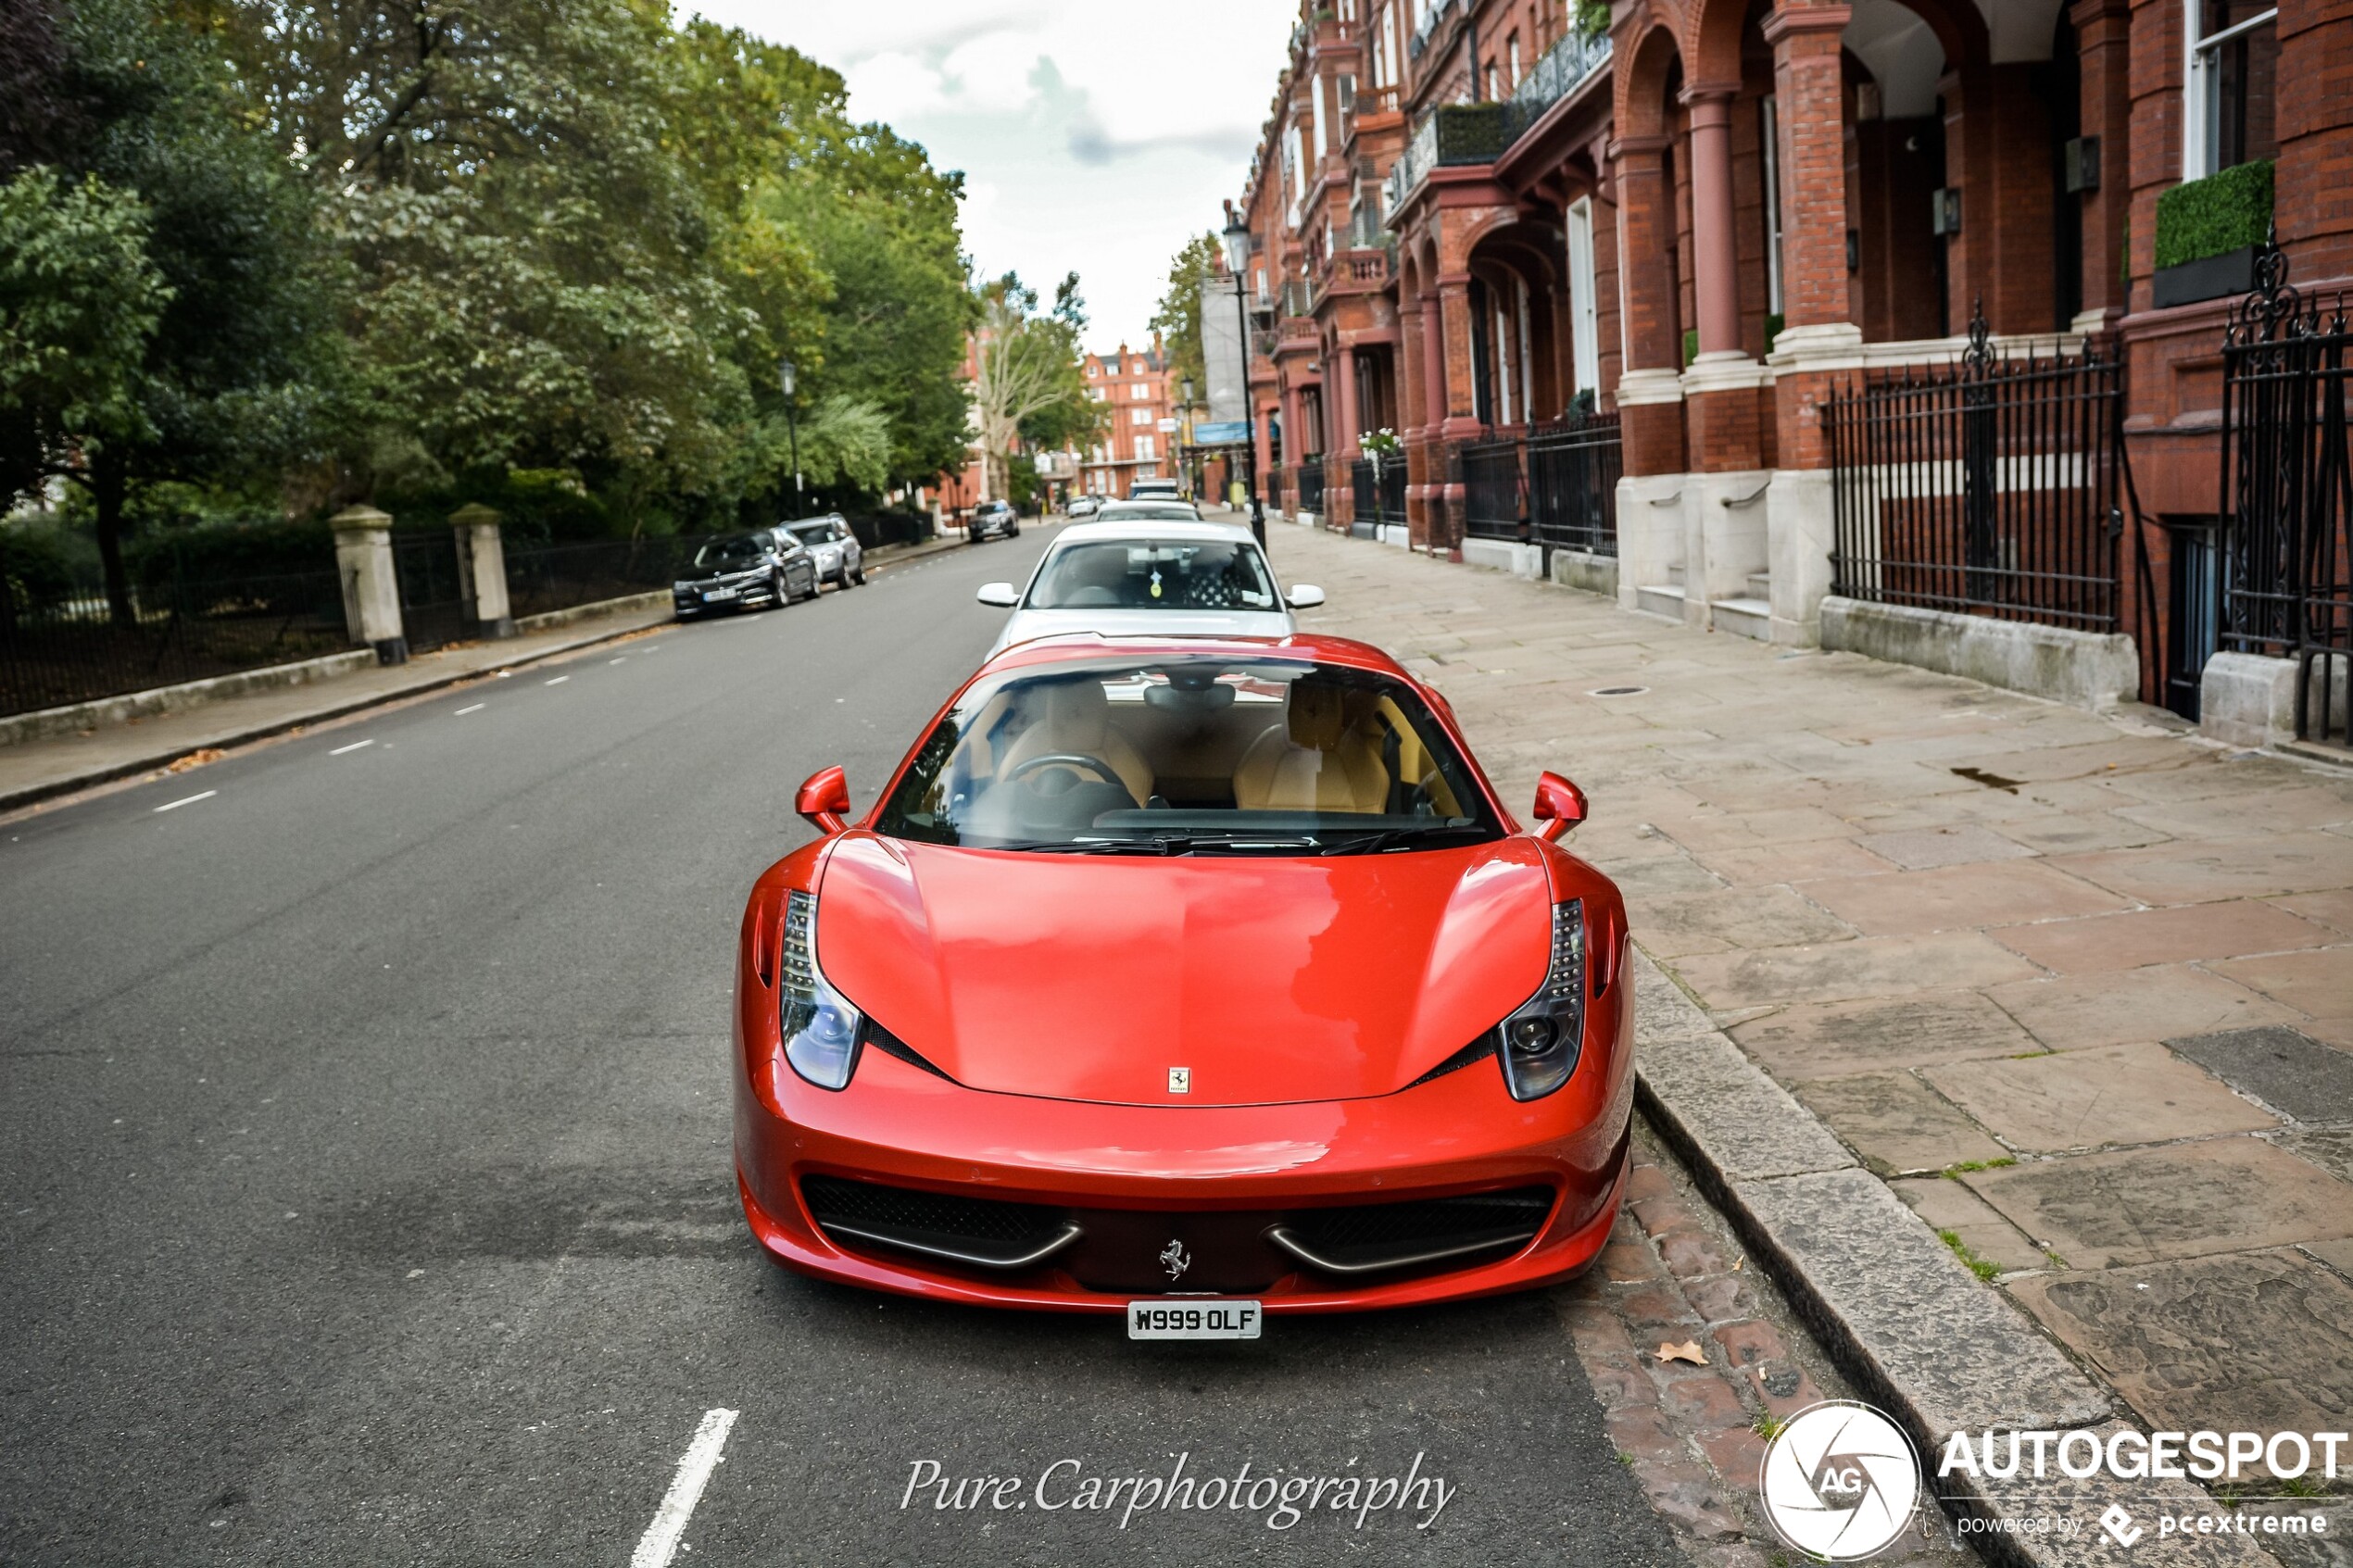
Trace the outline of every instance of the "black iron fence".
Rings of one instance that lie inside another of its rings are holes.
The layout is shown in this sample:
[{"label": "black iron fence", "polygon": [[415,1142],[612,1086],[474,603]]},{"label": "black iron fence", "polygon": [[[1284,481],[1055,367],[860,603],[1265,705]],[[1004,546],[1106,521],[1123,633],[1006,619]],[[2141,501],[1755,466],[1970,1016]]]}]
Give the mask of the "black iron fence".
[{"label": "black iron fence", "polygon": [[1325,477],[1320,457],[1311,456],[1303,459],[1295,471],[1294,483],[1296,497],[1294,510],[1315,514],[1320,519],[1326,509],[1324,505]]},{"label": "black iron fence", "polygon": [[403,626],[409,651],[421,652],[457,641],[472,634],[471,607],[465,602],[455,538],[447,529],[433,529],[411,534],[395,533],[392,546]]},{"label": "black iron fence", "polygon": [[1465,498],[1465,531],[1471,537],[1521,541],[1528,537],[1527,495],[1522,466],[1522,443],[1516,436],[1461,444],[1455,450]]},{"label": "black iron fence", "polygon": [[100,582],[77,578],[51,585],[0,579],[0,714],[16,714],[308,659],[348,648],[342,585],[335,569],[221,581],[190,581],[162,570],[144,570],[121,605],[113,605]]},{"label": "black iron fence", "polygon": [[2120,363],[2091,345],[2079,355],[1997,359],[1982,311],[1971,323],[1969,346],[1957,364],[1870,375],[1825,400],[1824,412],[1833,498],[1832,593],[1859,599],[2106,632],[2118,624],[2121,384]]},{"label": "black iron fence", "polygon": [[572,608],[579,606],[670,587],[687,571],[698,550],[712,536],[660,536],[511,548],[505,552],[510,611],[517,618]]},{"label": "black iron fence", "polygon": [[1622,443],[1618,415],[1610,413],[1571,418],[1532,430],[1527,440],[1529,512],[1536,543],[1614,557],[1617,553],[1617,489],[1622,471]]},{"label": "black iron fence", "polygon": [[1401,450],[1386,454],[1377,461],[1369,457],[1357,458],[1350,465],[1355,524],[1376,527],[1405,524],[1406,455]]},{"label": "black iron fence", "polygon": [[2347,743],[2347,676],[2353,650],[2353,451],[2348,451],[2347,300],[2305,300],[2286,281],[2285,256],[2272,250],[2260,260],[2259,287],[2238,307],[2225,338],[2222,484],[2219,569],[2208,587],[2221,592],[2219,639],[2223,647],[2298,660],[2297,733],[2305,739]]}]

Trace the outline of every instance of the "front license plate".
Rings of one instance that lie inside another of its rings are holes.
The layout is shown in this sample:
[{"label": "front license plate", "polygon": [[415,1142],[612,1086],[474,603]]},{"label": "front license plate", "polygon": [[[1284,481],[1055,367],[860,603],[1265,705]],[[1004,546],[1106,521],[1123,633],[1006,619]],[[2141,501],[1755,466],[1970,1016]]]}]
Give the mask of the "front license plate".
[{"label": "front license plate", "polygon": [[1146,1299],[1130,1301],[1127,1311],[1127,1335],[1130,1339],[1174,1340],[1219,1339],[1257,1339],[1260,1336],[1264,1311],[1257,1300],[1209,1299]]},{"label": "front license plate", "polygon": [[702,597],[705,602],[714,602],[731,600],[737,598],[737,590],[731,587],[724,587],[704,592]]}]

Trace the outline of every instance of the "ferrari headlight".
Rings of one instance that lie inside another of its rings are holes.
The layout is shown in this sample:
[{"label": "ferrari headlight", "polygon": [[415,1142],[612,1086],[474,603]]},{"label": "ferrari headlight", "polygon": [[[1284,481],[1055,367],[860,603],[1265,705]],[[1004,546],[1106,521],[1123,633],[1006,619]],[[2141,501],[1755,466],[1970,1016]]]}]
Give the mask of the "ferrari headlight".
[{"label": "ferrari headlight", "polygon": [[1586,938],[1581,899],[1574,899],[1554,905],[1550,958],[1546,978],[1535,996],[1498,1025],[1497,1051],[1510,1093],[1517,1100],[1533,1100],[1558,1090],[1573,1073],[1580,1055],[1586,991]]},{"label": "ferrari headlight", "polygon": [[829,985],[818,965],[814,947],[815,896],[797,891],[788,893],[785,913],[779,985],[781,1030],[786,1060],[801,1077],[823,1089],[845,1089],[855,1069],[862,1022],[861,1012]]}]

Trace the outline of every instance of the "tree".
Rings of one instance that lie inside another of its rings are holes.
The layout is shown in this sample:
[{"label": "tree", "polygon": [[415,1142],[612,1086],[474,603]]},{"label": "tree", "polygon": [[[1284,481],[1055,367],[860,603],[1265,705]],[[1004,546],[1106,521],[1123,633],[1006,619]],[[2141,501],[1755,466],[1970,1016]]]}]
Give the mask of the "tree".
[{"label": "tree", "polygon": [[973,335],[973,402],[983,455],[983,487],[988,499],[1009,494],[1011,459],[1024,439],[1053,445],[1077,439],[1100,427],[1101,408],[1090,398],[1079,370],[1078,340],[1086,322],[1076,273],[1067,274],[1057,289],[1054,307],[1040,315],[1036,293],[1011,271],[977,289],[978,323]]},{"label": "tree", "polygon": [[91,176],[71,183],[52,169],[35,169],[0,185],[0,509],[36,490],[76,458],[73,437],[116,440],[147,433],[140,384],[141,368],[171,292],[147,253],[150,220],[144,202]]},{"label": "tree", "polygon": [[1225,275],[1223,245],[1215,233],[1204,232],[1188,240],[1172,259],[1167,286],[1150,325],[1162,336],[1176,379],[1189,379],[1205,395],[1207,383],[1201,324],[1202,285],[1205,280]]}]

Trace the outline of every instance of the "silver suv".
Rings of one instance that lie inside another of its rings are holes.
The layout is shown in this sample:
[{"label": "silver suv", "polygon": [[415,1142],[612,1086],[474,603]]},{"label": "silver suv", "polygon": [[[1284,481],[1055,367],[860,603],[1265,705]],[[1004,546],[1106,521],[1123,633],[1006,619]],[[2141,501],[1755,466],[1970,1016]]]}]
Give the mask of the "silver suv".
[{"label": "silver suv", "polygon": [[783,525],[781,532],[789,533],[812,553],[820,582],[829,582],[843,589],[864,583],[862,548],[845,519],[837,512]]}]

